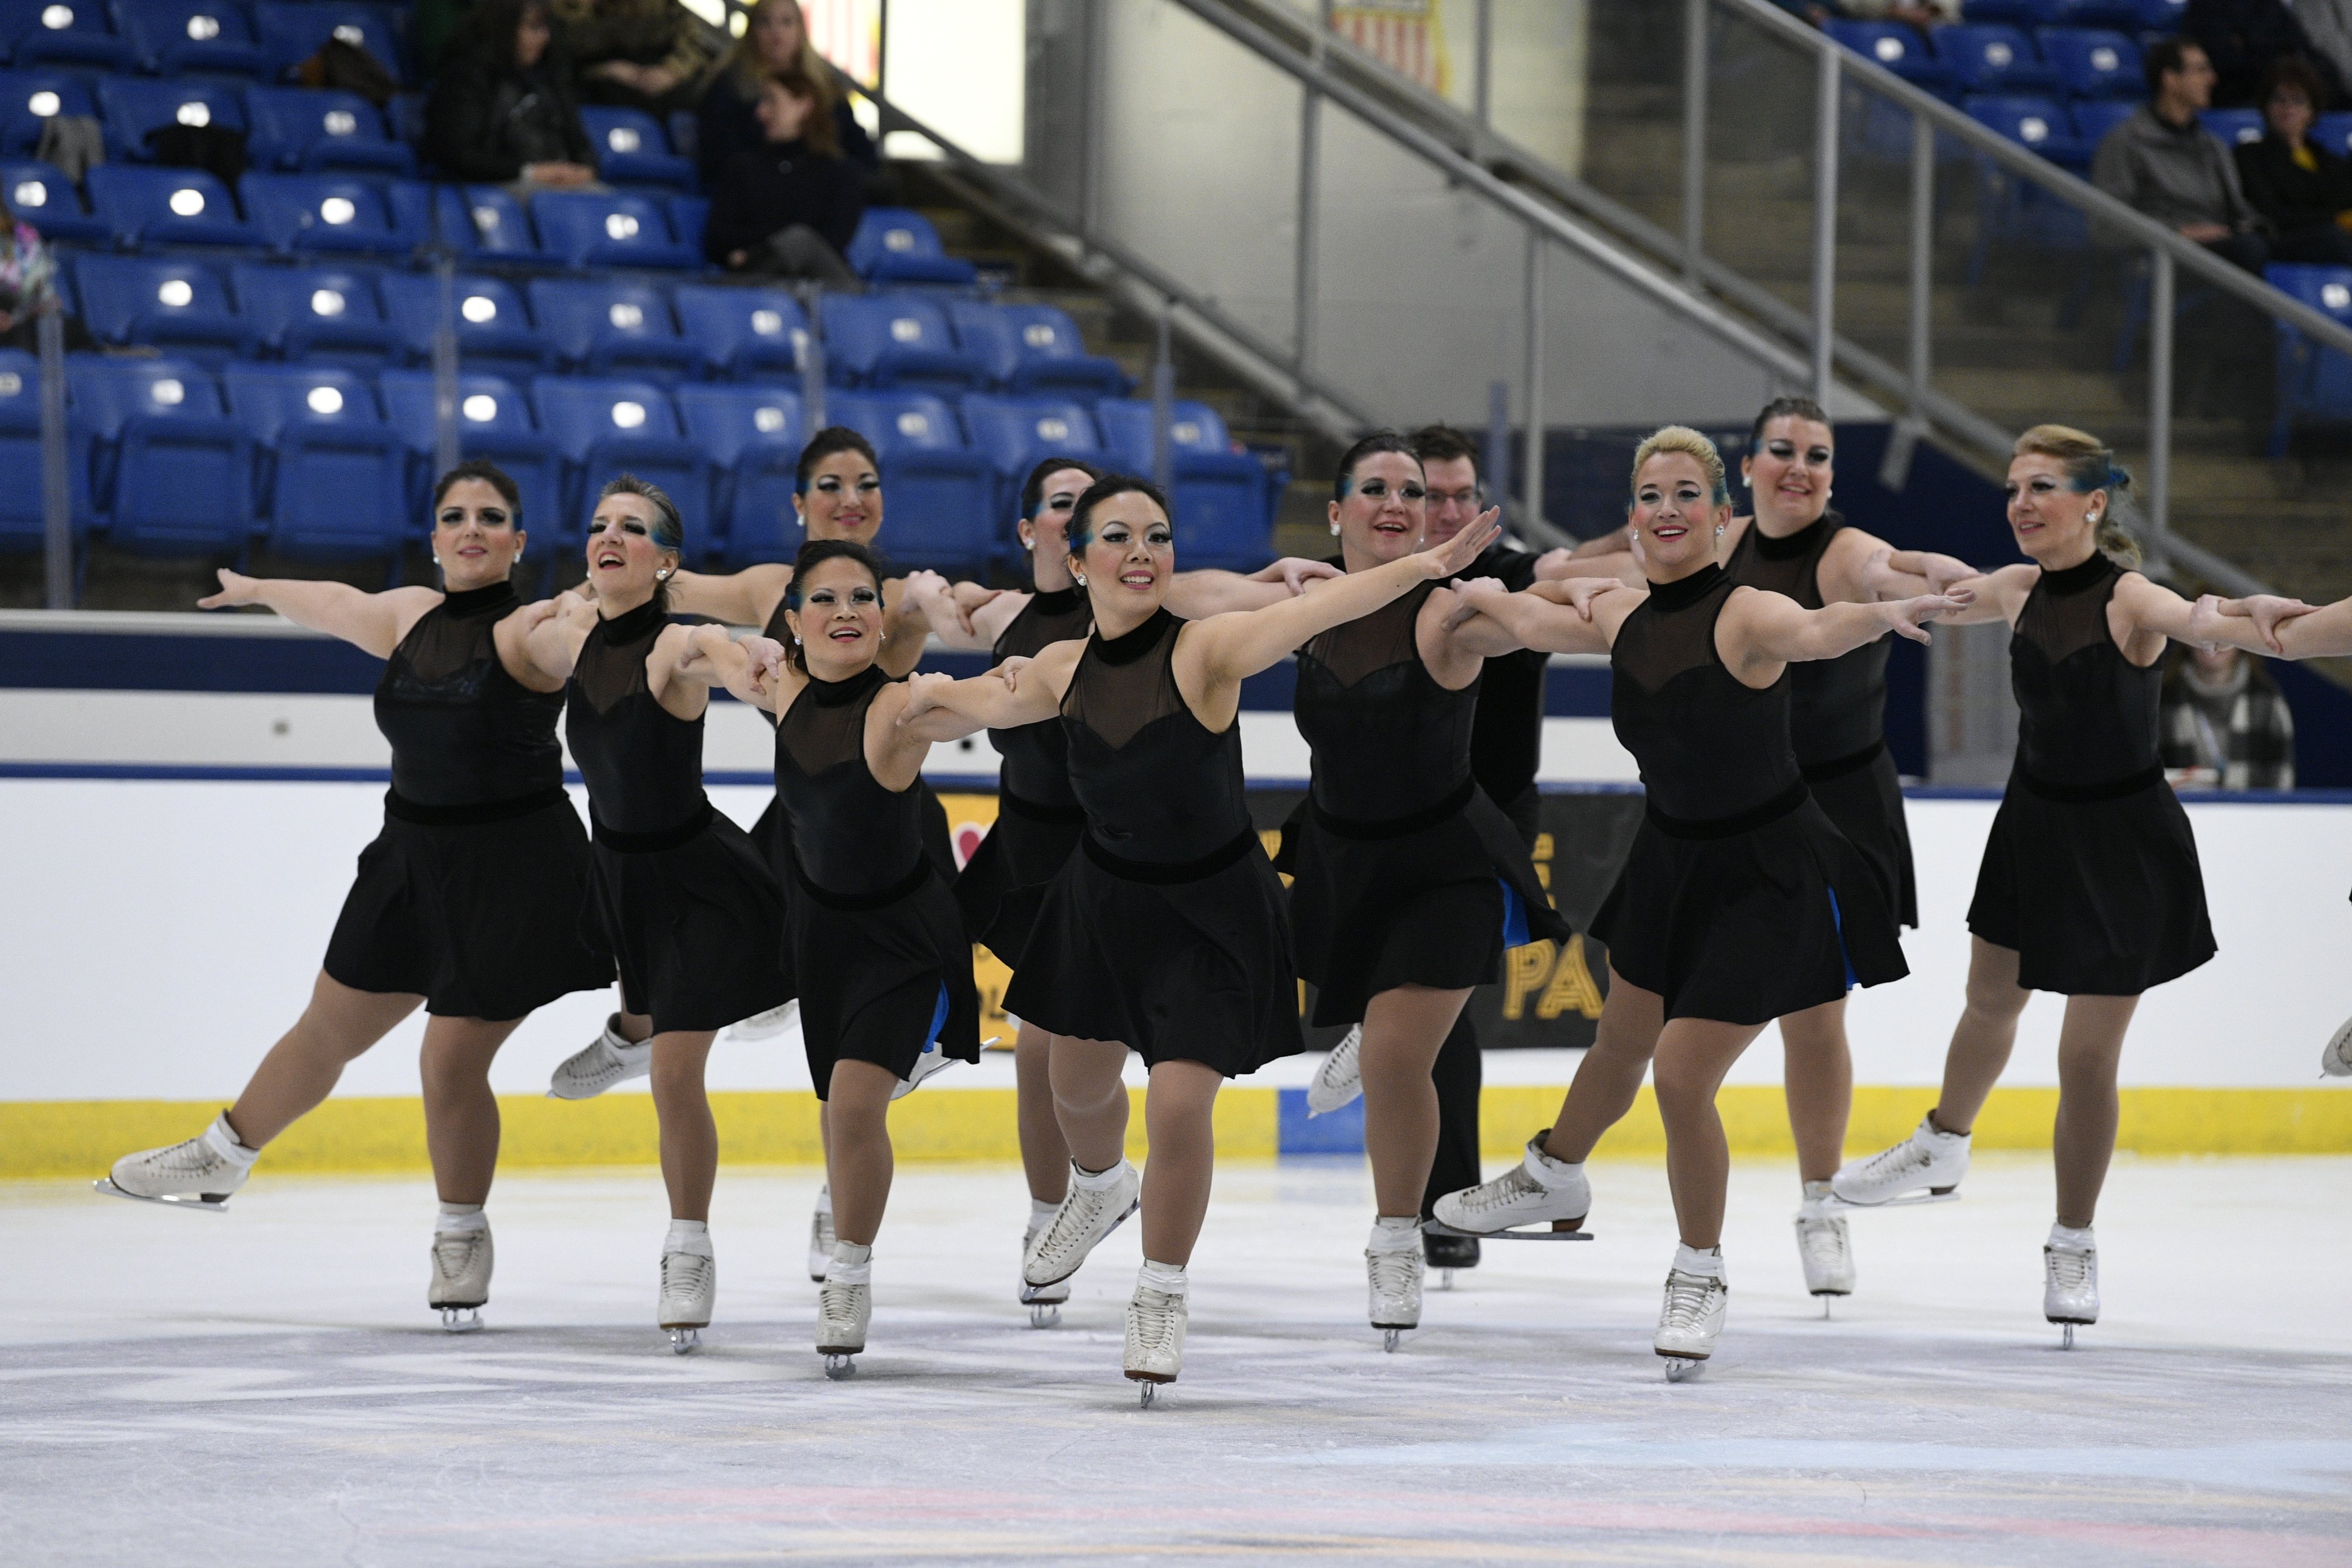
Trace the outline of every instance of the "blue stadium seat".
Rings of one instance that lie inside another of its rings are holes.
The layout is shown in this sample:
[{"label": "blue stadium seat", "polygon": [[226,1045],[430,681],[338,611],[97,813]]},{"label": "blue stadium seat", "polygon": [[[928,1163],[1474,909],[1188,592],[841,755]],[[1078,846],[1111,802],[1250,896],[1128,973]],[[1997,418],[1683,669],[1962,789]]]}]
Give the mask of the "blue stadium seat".
[{"label": "blue stadium seat", "polygon": [[240,180],[240,195],[249,217],[265,240],[281,252],[397,254],[413,250],[425,240],[423,233],[395,224],[382,188],[367,180],[330,174],[278,174],[251,173]]},{"label": "blue stadium seat", "polygon": [[245,101],[249,122],[248,154],[256,167],[310,171],[343,168],[408,175],[415,171],[415,150],[388,138],[382,111],[355,93],[297,88],[255,88],[247,89]]},{"label": "blue stadium seat", "polygon": [[[2273,458],[2285,457],[2294,426],[2305,423],[2352,421],[2352,356],[2320,347],[2294,329],[2282,326],[2277,334],[2277,391],[2269,452]],[[2342,323],[2352,326],[2352,268],[2274,264],[2265,269],[2266,280],[2284,292]]]},{"label": "blue stadium seat", "polygon": [[68,398],[98,445],[93,488],[107,521],[107,541],[115,547],[152,555],[245,552],[253,530],[252,447],[242,426],[225,416],[216,383],[199,364],[178,359],[117,359],[74,354],[68,359]]},{"label": "blue stadium seat", "polygon": [[425,137],[426,96],[419,91],[396,92],[383,110],[394,139],[410,145],[421,144]]},{"label": "blue stadium seat", "polygon": [[43,65],[68,65],[128,70],[134,67],[134,54],[131,44],[114,32],[103,0],[0,0],[0,58],[7,58],[20,69]]},{"label": "blue stadium seat", "polygon": [[18,221],[29,225],[50,241],[109,243],[112,237],[110,226],[83,213],[80,198],[72,183],[54,165],[29,160],[0,160],[0,189]]},{"label": "blue stadium seat", "polygon": [[2122,33],[2095,28],[2051,28],[2041,31],[2038,38],[2044,58],[2055,73],[2062,91],[2075,99],[2140,99],[2147,93],[2138,46]]},{"label": "blue stadium seat", "polygon": [[97,95],[109,146],[113,154],[147,162],[153,156],[145,141],[151,132],[176,124],[195,127],[214,126],[240,132],[247,128],[239,86],[195,79],[161,81],[124,77],[108,77],[98,81]]},{"label": "blue stadium seat", "polygon": [[2169,35],[2178,34],[2185,19],[2189,0],[2137,0],[2135,26],[2145,33]]},{"label": "blue stadium seat", "polygon": [[1975,121],[2060,165],[2078,172],[2087,166],[2090,152],[2075,136],[2074,123],[2065,107],[2054,99],[2021,96],[1972,96],[1962,100],[1962,108]]},{"label": "blue stadium seat", "polygon": [[1934,53],[1924,36],[1906,24],[1835,20],[1824,23],[1823,30],[1845,48],[1876,63],[1898,77],[1932,90],[1949,87],[1950,70]]},{"label": "blue stadium seat", "polygon": [[242,5],[231,0],[115,0],[118,21],[142,69],[163,75],[194,72],[251,76],[266,75],[269,66]]},{"label": "blue stadium seat", "polygon": [[857,430],[873,442],[883,463],[888,506],[890,550],[895,560],[942,570],[981,572],[996,552],[999,531],[993,521],[995,476],[986,457],[965,447],[957,417],[941,399],[925,393],[838,394],[827,401],[830,420]]},{"label": "blue stadium seat", "polygon": [[259,491],[268,521],[266,536],[271,550],[297,558],[327,560],[390,557],[397,579],[400,551],[409,531],[406,447],[383,422],[373,386],[348,367],[243,363],[226,367],[222,377],[232,416],[250,433],[262,463]]},{"label": "blue stadium seat", "polygon": [[698,183],[694,161],[673,152],[662,126],[649,114],[632,109],[588,106],[582,109],[582,121],[595,154],[597,173],[607,182],[626,184],[653,184],[691,189]]},{"label": "blue stadium seat", "polygon": [[253,8],[256,33],[268,59],[270,76],[277,77],[314,54],[332,37],[373,55],[397,79],[405,79],[398,26],[394,12],[379,5],[327,2],[323,0],[260,0]]},{"label": "blue stadium seat", "polygon": [[550,192],[533,196],[530,213],[544,247],[574,267],[693,268],[703,264],[699,251],[675,241],[663,205],[650,197],[624,193]]},{"label": "blue stadium seat", "polygon": [[2238,109],[2210,110],[2200,112],[2199,119],[2207,130],[2229,147],[2260,142],[2264,132],[2264,123],[2259,109]]},{"label": "blue stadium seat", "polygon": [[2056,85],[2055,73],[2039,56],[2027,35],[2017,26],[1962,24],[1938,29],[1932,37],[1936,54],[1950,68],[1956,86],[1964,92],[1994,94],[2053,90]]},{"label": "blue stadium seat", "polygon": [[[1179,400],[1173,406],[1171,429],[1177,552],[1180,567],[1256,568],[1271,557],[1272,521],[1281,483],[1253,454],[1234,451],[1221,417],[1204,404]],[[1097,417],[1108,448],[1123,467],[1139,474],[1152,473],[1152,404],[1136,400],[1105,400],[1096,405]]]},{"label": "blue stadium seat", "polygon": [[1968,23],[1998,24],[2026,27],[2058,24],[2069,0],[1966,0],[1963,9],[1963,19]]},{"label": "blue stadium seat", "polygon": [[1018,399],[972,395],[961,399],[960,408],[971,446],[990,459],[998,478],[997,498],[991,514],[999,520],[998,545],[1008,552],[1017,542],[1012,524],[1019,510],[1019,487],[1032,467],[1054,455],[1097,458],[1102,448],[1090,411],[1078,402],[1045,399]]},{"label": "blue stadium seat", "polygon": [[445,186],[436,187],[437,228],[443,242],[490,259],[520,265],[559,265],[562,258],[541,246],[522,203],[501,187],[492,185]]},{"label": "blue stadium seat", "polygon": [[233,357],[253,353],[257,342],[254,327],[236,313],[226,279],[215,266],[200,261],[84,254],[74,258],[73,273],[84,321],[93,336],[109,344],[160,346],[196,362],[215,366]]},{"label": "blue stadium seat", "polygon": [[667,206],[673,235],[681,245],[690,248],[698,258],[704,255],[704,238],[711,203],[707,197],[691,195],[677,195],[667,198]]},{"label": "blue stadium seat", "polygon": [[[453,305],[459,352],[467,367],[527,375],[553,363],[553,349],[533,324],[520,292],[503,279],[459,272],[456,277]],[[378,278],[379,297],[409,356],[429,362],[441,315],[441,284],[435,274],[390,271]]]},{"label": "blue stadium seat", "polygon": [[786,375],[797,373],[807,337],[806,313],[798,300],[782,289],[681,284],[674,292],[673,300],[683,334],[699,352],[706,373],[715,376]]},{"label": "blue stadium seat", "polygon": [[72,75],[58,69],[0,71],[0,152],[29,153],[37,147],[46,121],[55,115],[94,116],[97,111],[87,87]]},{"label": "blue stadium seat", "polygon": [[2319,115],[2309,135],[2314,142],[2340,156],[2352,154],[2352,113],[2338,112]]},{"label": "blue stadium seat", "polygon": [[869,208],[863,214],[845,257],[853,270],[873,282],[910,282],[971,285],[977,274],[970,261],[948,257],[934,226],[921,214],[904,208]]},{"label": "blue stadium seat", "polygon": [[1050,395],[1062,391],[1123,397],[1131,388],[1131,380],[1115,360],[1088,353],[1075,322],[1063,311],[1048,305],[997,304],[979,300],[950,300],[945,307],[961,346],[976,359],[992,384],[1008,395]]},{"label": "blue stadium seat", "polygon": [[244,247],[254,244],[258,236],[242,220],[226,187],[205,171],[110,163],[91,167],[85,179],[95,214],[125,244],[220,244]]},{"label": "blue stadium seat", "polygon": [[2076,101],[2071,109],[2076,137],[2084,148],[2095,153],[2098,145],[2114,128],[2137,112],[2139,105],[2116,100],[2093,100]]},{"label": "blue stadium seat", "polygon": [[800,397],[790,391],[746,386],[701,384],[678,387],[676,397],[685,433],[714,469],[713,512],[726,542],[726,559],[730,565],[792,560],[801,541],[792,525],[795,467],[808,435]]},{"label": "blue stadium seat", "polygon": [[[2052,25],[2085,28],[2099,27],[2135,31],[2147,25],[2142,18],[2148,9],[2140,0],[2051,0],[2050,8]],[[2162,8],[2174,20],[2185,6],[2185,0],[2175,5],[2167,0]]]},{"label": "blue stadium seat", "polygon": [[826,294],[819,301],[829,378],[842,384],[877,389],[919,388],[954,395],[981,387],[987,378],[977,360],[956,346],[944,312],[931,300],[903,295],[855,296]]},{"label": "blue stadium seat", "polygon": [[279,268],[238,264],[230,272],[240,313],[261,346],[282,359],[315,363],[342,364],[372,370],[402,356],[401,336],[383,317],[373,274],[338,267]]},{"label": "blue stadium seat", "polygon": [[[461,455],[491,460],[514,479],[521,493],[522,525],[546,529],[552,537],[561,527],[563,515],[562,462],[556,447],[535,428],[525,394],[503,377],[467,373],[458,378],[457,412]],[[426,518],[437,455],[437,427],[435,381],[429,370],[387,370],[378,381],[387,423],[409,450],[414,479],[410,489],[410,509],[418,520]]]},{"label": "blue stadium seat", "polygon": [[688,563],[706,562],[724,553],[709,509],[708,468],[699,451],[682,436],[672,402],[665,388],[646,381],[540,376],[530,385],[540,426],[569,463],[566,509],[555,535],[562,545],[574,546],[583,539],[596,489],[624,470],[661,486],[678,505],[686,524]]},{"label": "blue stadium seat", "polygon": [[667,301],[658,291],[645,285],[623,282],[534,279],[528,285],[528,298],[534,321],[567,366],[591,375],[640,375],[667,384],[694,372],[700,357],[695,345],[679,337]]},{"label": "blue stadium seat", "polygon": [[[0,487],[0,552],[19,553],[40,551],[46,547],[46,516],[42,486],[37,480],[42,463],[39,367],[35,355],[22,350],[0,349],[0,471],[21,477],[17,482]],[[69,520],[72,537],[77,546],[86,538],[92,521],[86,440],[68,447],[74,458],[69,469]]]}]

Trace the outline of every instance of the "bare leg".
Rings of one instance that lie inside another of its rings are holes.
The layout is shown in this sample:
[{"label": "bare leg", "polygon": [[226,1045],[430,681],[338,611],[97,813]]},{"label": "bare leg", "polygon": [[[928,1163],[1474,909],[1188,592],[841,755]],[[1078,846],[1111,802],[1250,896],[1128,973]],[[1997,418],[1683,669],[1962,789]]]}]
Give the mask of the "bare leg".
[{"label": "bare leg", "polygon": [[1964,1010],[1949,1046],[1939,1100],[1929,1115],[1935,1126],[1947,1132],[1967,1134],[2004,1068],[2013,1048],[2018,1022],[2031,994],[2018,985],[2019,953],[1974,937]]},{"label": "bare leg", "polygon": [[1802,1182],[1826,1182],[1843,1163],[1844,1139],[1851,1109],[1853,1076],[1851,1055],[1844,1026],[1846,1004],[1843,998],[1782,1017],[1779,1023],[1784,1048],[1784,1076],[1787,1107]]},{"label": "bare leg", "polygon": [[428,1020],[419,1058],[427,1139],[438,1198],[445,1203],[478,1205],[485,1203],[491,1186],[500,1140],[500,1115],[487,1078],[493,1058],[522,1020],[499,1021],[435,1016]]},{"label": "bare leg", "polygon": [[1431,1069],[1470,994],[1466,989],[1443,990],[1408,984],[1372,996],[1364,1017],[1360,1059],[1364,1095],[1365,1142],[1373,1172],[1378,1214],[1391,1216],[1418,1215],[1439,1138],[1439,1101]]},{"label": "bare leg", "polygon": [[714,1031],[670,1032],[654,1036],[650,1081],[659,1121],[660,1159],[674,1219],[707,1221],[719,1156],[717,1131],[705,1090],[705,1066],[715,1035]]},{"label": "bare leg", "polygon": [[624,1009],[617,1014],[620,1021],[619,1034],[633,1044],[644,1042],[652,1036],[652,1022],[649,1015],[632,1013]]},{"label": "bare leg", "polygon": [[895,1169],[886,1112],[898,1080],[887,1069],[858,1059],[835,1061],[828,1089],[825,1119],[832,1132],[827,1150],[828,1180],[833,1200],[836,1238],[845,1243],[873,1246],[885,1211]]},{"label": "bare leg", "polygon": [[1124,1140],[1129,1116],[1129,1100],[1121,1077],[1129,1049],[1121,1043],[1053,1037],[1050,1059],[1051,1088],[1057,1123],[1076,1164],[1089,1172],[1108,1171],[1124,1157]]},{"label": "bare leg", "polygon": [[[1205,1215],[1213,1184],[1214,1147],[1213,1110],[1223,1076],[1203,1063],[1169,1059],[1151,1068],[1146,1104],[1150,1152],[1141,1188],[1142,1253],[1149,1262],[1178,1266],[1187,1265]],[[1411,1202],[1417,1206],[1418,1187]]]},{"label": "bare leg", "polygon": [[2079,994],[2068,998],[2059,1047],[2060,1100],[2053,1132],[2058,1220],[2069,1228],[2090,1227],[2114,1150],[2119,1118],[2116,1085],[2121,1048],[2139,997]]},{"label": "bare leg", "polygon": [[1663,997],[1622,980],[1611,966],[1610,988],[1592,1047],[1579,1068],[1554,1128],[1544,1143],[1544,1152],[1571,1164],[1583,1162],[1603,1134],[1630,1110],[1644,1078],[1664,1026]]},{"label": "bare leg", "polygon": [[1706,1249],[1720,1244],[1729,1168],[1728,1146],[1714,1100],[1724,1077],[1749,1043],[1762,1031],[1760,1026],[1680,1017],[1665,1024],[1656,1049],[1655,1089],[1667,1141],[1667,1167],[1681,1239],[1693,1248]]},{"label": "bare leg", "polygon": [[1066,1197],[1070,1152],[1055,1115],[1051,1074],[1052,1036],[1025,1020],[1019,1026],[1014,1048],[1018,1139],[1030,1194],[1034,1201],[1058,1204]]},{"label": "bare leg", "polygon": [[250,1148],[260,1149],[330,1095],[347,1064],[369,1049],[425,1001],[419,994],[364,993],[338,983],[322,972],[315,979],[312,997],[298,1022],[272,1047],[227,1114],[237,1139]]}]

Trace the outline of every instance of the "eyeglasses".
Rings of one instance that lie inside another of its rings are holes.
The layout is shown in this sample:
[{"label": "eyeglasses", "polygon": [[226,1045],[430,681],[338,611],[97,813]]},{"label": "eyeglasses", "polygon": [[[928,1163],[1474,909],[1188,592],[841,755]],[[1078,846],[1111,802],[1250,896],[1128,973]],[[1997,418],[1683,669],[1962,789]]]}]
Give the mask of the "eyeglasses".
[{"label": "eyeglasses", "polygon": [[1435,506],[1454,505],[1466,509],[1475,509],[1484,499],[1483,487],[1473,486],[1463,489],[1452,491],[1433,489],[1428,492],[1428,501]]}]

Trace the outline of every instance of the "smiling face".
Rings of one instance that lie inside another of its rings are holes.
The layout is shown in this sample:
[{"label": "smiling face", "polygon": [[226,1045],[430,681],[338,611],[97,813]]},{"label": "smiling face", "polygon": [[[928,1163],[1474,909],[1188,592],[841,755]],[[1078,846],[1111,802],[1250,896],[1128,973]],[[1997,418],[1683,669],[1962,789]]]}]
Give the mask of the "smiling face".
[{"label": "smiling face", "polygon": [[794,505],[810,539],[840,539],[869,546],[883,520],[882,487],[874,464],[861,453],[852,450],[829,454],[815,466],[806,490],[794,496]]},{"label": "smiling face", "polygon": [[1796,531],[1821,519],[1829,502],[1833,477],[1834,437],[1830,426],[1801,416],[1783,416],[1769,422],[1754,453],[1741,461],[1742,477],[1750,489],[1759,523],[1771,534]]},{"label": "smiling face", "polygon": [[657,546],[653,534],[660,521],[659,508],[647,497],[620,492],[601,500],[587,529],[586,555],[589,580],[595,587],[601,608],[616,615],[648,601],[663,575],[677,567],[678,552]]},{"label": "smiling face", "polygon": [[1383,451],[1368,454],[1357,463],[1344,499],[1328,503],[1328,518],[1337,526],[1342,552],[1350,570],[1360,570],[1397,560],[1420,549],[1426,526],[1426,487],[1422,464],[1407,454]]},{"label": "smiling face", "polygon": [[1727,503],[1719,506],[1713,500],[1710,476],[1696,458],[1682,452],[1664,452],[1650,458],[1636,476],[1630,520],[1645,554],[1647,575],[1657,581],[1671,581],[1696,572],[1715,560],[1717,542],[1731,513]]},{"label": "smiling face", "polygon": [[1425,536],[1432,546],[1448,542],[1475,519],[1485,503],[1475,461],[1465,457],[1424,461],[1423,468],[1427,491]]},{"label": "smiling face", "polygon": [[806,671],[821,679],[843,681],[870,667],[880,651],[884,617],[880,588],[872,574],[855,560],[838,557],[820,562],[809,571],[806,582],[798,583],[800,607],[787,610],[786,624],[797,642]]},{"label": "smiling face", "polygon": [[507,580],[526,542],[526,534],[516,524],[512,508],[493,484],[482,479],[463,479],[448,487],[435,511],[432,552],[442,567],[446,588],[456,593]]},{"label": "smiling face", "polygon": [[2064,569],[2085,562],[2095,550],[2097,524],[2109,501],[2105,489],[2084,492],[2074,489],[2064,461],[2044,454],[2030,453],[2013,458],[2005,485],[2008,520],[2021,550],[2047,569]]},{"label": "smiling face", "polygon": [[1090,514],[1092,535],[1082,551],[1068,557],[1074,574],[1085,582],[1098,621],[1121,628],[1133,627],[1160,606],[1174,570],[1173,530],[1164,511],[1147,495],[1129,490],[1097,504]]}]

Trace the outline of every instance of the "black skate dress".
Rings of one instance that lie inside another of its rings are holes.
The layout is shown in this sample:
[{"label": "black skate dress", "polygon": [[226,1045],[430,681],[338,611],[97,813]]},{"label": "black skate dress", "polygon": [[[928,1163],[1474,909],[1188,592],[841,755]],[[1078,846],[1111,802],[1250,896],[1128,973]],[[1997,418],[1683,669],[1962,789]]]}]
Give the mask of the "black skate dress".
[{"label": "black skate dress", "polygon": [[1852,984],[1877,985],[1907,974],[1895,921],[1874,872],[1810,796],[1789,739],[1789,675],[1761,691],[1741,684],[1720,661],[1715,624],[1738,584],[1714,564],[1689,577],[1660,585],[1623,622],[1612,647],[1612,729],[1640,764],[1647,807],[1622,872],[1592,922],[1615,973],[1664,997],[1664,1015],[1755,1026],[1843,997]]},{"label": "black skate dress", "polygon": [[[989,738],[1002,757],[997,820],[956,879],[954,892],[971,935],[1010,966],[1030,934],[1024,924],[1003,916],[1005,898],[1015,889],[1048,882],[1076,849],[1086,819],[1070,783],[1066,737],[1060,719],[1004,730],[991,730]],[[991,655],[998,663],[1013,657],[1032,658],[1053,643],[1085,637],[1092,626],[1091,607],[1084,589],[1036,593],[995,642]]]},{"label": "black skate dress", "polygon": [[1238,723],[1213,734],[1184,704],[1171,663],[1182,621],[1163,610],[1121,638],[1090,637],[1062,702],[1072,785],[1087,818],[1079,850],[1044,888],[1017,889],[1006,899],[1031,928],[1005,997],[1006,1010],[1056,1035],[1126,1043],[1152,1065],[1170,1058],[1199,1061],[1231,1078],[1303,1049],[1290,932],[1281,887],[1247,813]]},{"label": "black skate dress", "polygon": [[1989,839],[1968,921],[1974,935],[2020,953],[2019,984],[2028,989],[2071,994],[2135,995],[2199,967],[2215,954],[2193,831],[2158,763],[2159,666],[2133,667],[2115,643],[2105,613],[2123,572],[2103,554],[2077,566],[2042,574],[2015,623],[2011,647],[2012,687],[2021,710],[2017,759]]},{"label": "black skate dress", "polygon": [[959,1060],[979,1059],[978,1010],[970,945],[955,900],[922,844],[922,798],[914,787],[892,793],[874,779],[864,755],[867,710],[890,679],[877,667],[839,684],[812,679],[778,722],[775,770],[793,895],[785,901],[785,968],[799,978],[801,1026],[814,1085],[820,1099],[827,1098],[834,1063],[844,1058],[871,1063],[907,1079],[931,1042]]},{"label": "black skate dress", "polygon": [[[1802,776],[1824,812],[1870,863],[1900,924],[1917,927],[1916,873],[1899,776],[1884,740],[1884,721],[1891,638],[1884,637],[1834,659],[1791,664],[1791,737]],[[1768,538],[1752,518],[1726,564],[1726,573],[1739,584],[1781,594],[1811,610],[1824,607],[1818,578],[1820,561],[1837,531],[1848,525],[1832,511],[1792,536]]]},{"label": "black skate dress", "polygon": [[357,876],[337,921],[321,967],[337,983],[364,992],[423,994],[429,1015],[515,1020],[569,992],[602,988],[613,979],[613,959],[582,930],[591,876],[590,846],[565,789],[555,727],[564,695],[535,692],[517,682],[499,657],[494,628],[521,603],[508,583],[450,594],[417,621],[387,661],[373,699],[376,722],[393,747],[383,829],[359,858]]},{"label": "black skate dress", "polygon": [[1504,949],[1544,937],[1563,943],[1573,933],[1552,908],[1519,833],[1473,779],[1470,736],[1481,683],[1449,691],[1430,674],[1418,651],[1417,621],[1434,583],[1312,639],[1298,654],[1294,716],[1313,753],[1310,795],[1286,830],[1277,868],[1294,876],[1289,905],[1301,975],[1318,987],[1314,1024],[1328,1027],[1361,1022],[1371,996],[1405,984],[1465,990],[1497,980]]},{"label": "black skate dress", "polygon": [[593,832],[595,909],[618,964],[626,1010],[651,1015],[655,1032],[717,1030],[790,1000],[793,993],[777,961],[782,910],[773,873],[747,834],[709,803],[700,782],[703,719],[679,720],[648,690],[645,661],[667,622],[658,604],[651,602],[592,627],[574,669],[568,701],[567,738],[589,789]]}]

